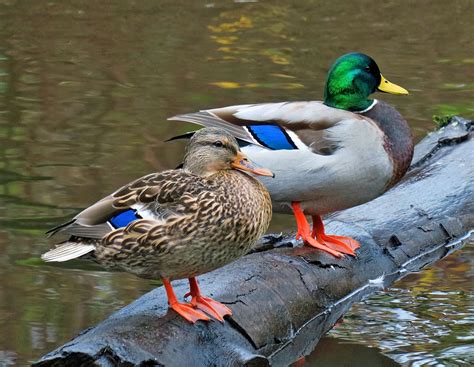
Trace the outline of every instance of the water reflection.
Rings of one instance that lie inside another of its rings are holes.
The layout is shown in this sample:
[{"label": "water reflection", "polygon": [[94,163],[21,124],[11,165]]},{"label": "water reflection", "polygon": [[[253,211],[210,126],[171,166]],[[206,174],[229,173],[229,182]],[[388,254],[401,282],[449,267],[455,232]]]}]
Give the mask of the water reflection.
[{"label": "water reflection", "polygon": [[345,367],[349,366],[354,367],[396,367],[401,365],[388,357],[383,355],[378,349],[358,344],[350,343],[344,340],[333,337],[324,337],[318,344],[317,350],[309,356],[305,358],[305,366],[309,366],[320,367],[324,366],[337,367]]},{"label": "water reflection", "polygon": [[[473,114],[472,6],[471,1],[440,1],[403,3],[393,0],[374,5],[373,1],[323,3],[317,0],[260,2],[202,1],[115,1],[111,2],[42,0],[32,1],[0,0],[0,141],[0,321],[4,331],[0,336],[0,360],[5,364],[24,364],[70,338],[82,329],[97,322],[151,288],[153,284],[126,274],[104,272],[76,262],[65,268],[45,266],[35,259],[50,246],[43,233],[117,187],[147,172],[173,167],[180,161],[183,143],[164,143],[165,138],[190,130],[190,125],[165,122],[168,116],[205,108],[253,102],[317,99],[321,97],[327,69],[330,63],[342,53],[355,50],[366,52],[375,58],[388,78],[408,88],[413,93],[406,98],[378,95],[398,108],[409,121],[417,139],[433,128],[431,115],[447,113]],[[447,308],[443,323],[456,325],[455,331],[440,336],[448,349],[463,347],[465,318],[452,317]],[[442,294],[448,300],[440,300],[432,294],[415,300],[431,311],[439,301],[447,307],[461,295]],[[279,231],[294,225],[288,216],[275,216],[271,231]],[[450,268],[444,279],[436,278],[435,285],[452,289]],[[385,315],[397,316],[396,312],[377,312],[377,307],[368,313],[376,320]],[[419,349],[406,353],[424,353],[428,347],[421,338]],[[464,295],[468,290],[468,284],[456,288]],[[424,315],[398,305],[423,320]],[[375,324],[371,330],[375,333],[386,325]],[[405,331],[409,341],[411,326],[407,324]],[[404,295],[392,294],[393,301]],[[453,349],[445,353],[456,353],[463,350]],[[423,14],[422,20],[412,14]]]},{"label": "water reflection", "polygon": [[[470,366],[474,364],[474,349],[471,344],[474,339],[474,287],[472,281],[474,274],[474,246],[470,245],[421,273],[411,274],[384,293],[376,295],[361,303],[354,306],[341,325],[331,331],[329,337],[341,338],[356,343],[362,341],[366,345],[378,348],[385,354],[402,365],[413,366]],[[315,355],[323,353],[323,346],[318,346]]]}]

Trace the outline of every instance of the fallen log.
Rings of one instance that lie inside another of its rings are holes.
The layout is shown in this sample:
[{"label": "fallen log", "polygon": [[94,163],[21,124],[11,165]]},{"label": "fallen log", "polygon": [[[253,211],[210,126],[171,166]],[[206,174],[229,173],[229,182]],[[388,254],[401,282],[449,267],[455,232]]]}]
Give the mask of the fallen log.
[{"label": "fallen log", "polygon": [[[207,294],[231,307],[234,314],[223,324],[217,322],[190,324],[168,309],[164,290],[160,287],[146,294],[96,326],[86,330],[69,342],[41,358],[34,366],[77,365],[209,366],[284,366],[311,352],[321,338],[354,303],[389,285],[409,272],[417,271],[454,251],[473,239],[474,215],[474,179],[472,122],[455,116],[447,126],[429,135],[416,146],[415,156],[409,173],[401,183],[381,197],[367,204],[333,215],[328,222],[327,231],[352,236],[363,244],[356,258],[336,259],[320,251],[307,247],[295,246],[291,236],[266,236],[254,252],[225,267],[199,277],[202,290]],[[177,294],[184,294],[187,290],[187,281],[175,282]]]}]

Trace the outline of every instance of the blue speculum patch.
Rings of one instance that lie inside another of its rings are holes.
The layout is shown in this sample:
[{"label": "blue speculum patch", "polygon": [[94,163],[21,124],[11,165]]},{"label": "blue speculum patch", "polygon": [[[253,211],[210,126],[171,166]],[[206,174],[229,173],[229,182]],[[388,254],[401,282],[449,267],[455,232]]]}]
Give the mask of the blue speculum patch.
[{"label": "blue speculum patch", "polygon": [[276,150],[291,150],[298,149],[284,129],[277,125],[252,125],[247,127],[249,131],[255,139],[261,144],[271,149]]},{"label": "blue speculum patch", "polygon": [[122,212],[115,216],[109,219],[109,221],[115,229],[116,228],[124,227],[126,226],[133,221],[141,218],[136,212],[135,210],[131,209],[126,211]]}]

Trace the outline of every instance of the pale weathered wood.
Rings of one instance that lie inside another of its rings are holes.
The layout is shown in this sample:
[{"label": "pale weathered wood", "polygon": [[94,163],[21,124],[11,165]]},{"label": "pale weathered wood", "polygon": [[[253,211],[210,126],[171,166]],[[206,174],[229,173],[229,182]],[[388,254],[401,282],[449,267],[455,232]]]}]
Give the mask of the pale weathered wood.
[{"label": "pale weathered wood", "polygon": [[[461,247],[471,237],[474,224],[474,167],[472,161],[474,150],[470,121],[454,117],[450,125],[429,135],[417,146],[411,170],[401,183],[381,197],[367,204],[333,215],[327,228],[331,232],[353,236],[362,243],[357,258],[335,259],[326,254],[308,247],[292,247],[291,236],[282,237],[268,236],[255,252],[223,268],[199,277],[203,292],[229,305],[235,314],[223,324],[218,322],[189,324],[168,309],[164,292],[160,286],[61,347],[43,357],[35,366],[93,364],[104,366],[116,365],[179,366],[235,366],[239,365],[266,366],[284,366],[311,352],[319,340],[350,307],[354,303],[388,285],[411,271],[417,271]],[[188,285],[183,280],[176,288],[178,294],[184,294]]]}]

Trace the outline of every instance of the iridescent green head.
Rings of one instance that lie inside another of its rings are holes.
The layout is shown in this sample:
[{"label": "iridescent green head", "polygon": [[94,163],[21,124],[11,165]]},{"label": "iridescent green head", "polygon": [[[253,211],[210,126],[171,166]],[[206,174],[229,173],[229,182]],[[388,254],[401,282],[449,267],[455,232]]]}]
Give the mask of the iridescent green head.
[{"label": "iridescent green head", "polygon": [[380,72],[379,68],[373,59],[365,54],[357,53],[349,53],[338,58],[329,70],[324,93],[324,104],[337,108],[352,111],[361,111],[367,109],[374,101],[368,97],[377,90],[394,94],[408,94],[407,90],[386,80]]}]

